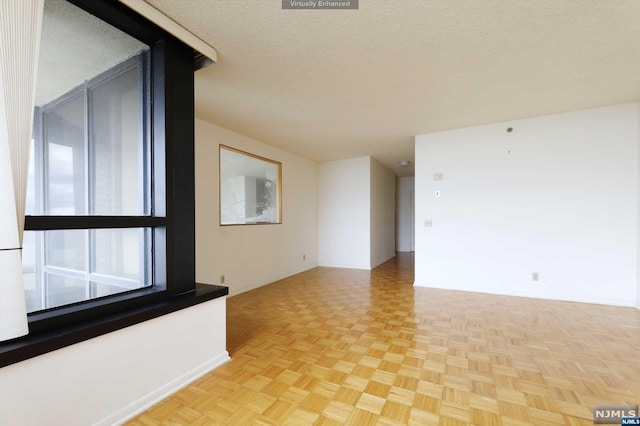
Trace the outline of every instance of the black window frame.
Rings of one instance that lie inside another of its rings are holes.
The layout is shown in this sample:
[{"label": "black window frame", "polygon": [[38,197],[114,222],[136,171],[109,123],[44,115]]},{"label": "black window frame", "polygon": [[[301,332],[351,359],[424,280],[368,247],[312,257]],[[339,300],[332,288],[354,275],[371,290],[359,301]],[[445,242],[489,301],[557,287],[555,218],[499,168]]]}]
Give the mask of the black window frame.
[{"label": "black window frame", "polygon": [[[139,173],[139,185],[144,191],[141,203],[141,211],[150,213],[145,219],[149,219],[153,214],[152,195],[150,189],[151,153],[149,124],[150,120],[150,92],[149,51],[142,50],[109,69],[73,88],[59,97],[41,106],[36,106],[34,113],[33,140],[34,190],[34,209],[38,212],[49,211],[51,195],[48,188],[49,180],[49,140],[48,129],[50,122],[50,117],[58,108],[76,100],[81,100],[83,107],[83,120],[86,126],[83,130],[82,150],[84,178],[83,182],[88,186],[82,189],[88,214],[96,216],[95,208],[96,156],[94,124],[96,116],[94,110],[95,91],[102,86],[133,70],[137,71],[140,88],[139,99],[140,139],[141,143],[139,147],[141,166]],[[35,271],[36,286],[47,295],[44,272],[50,265],[45,263],[47,250],[48,238],[42,235],[36,235],[34,239],[36,244],[35,249],[36,262]],[[148,256],[141,260],[141,284],[153,284],[153,260]],[[95,261],[95,235],[87,234],[87,266]],[[145,231],[142,251],[146,252],[154,245],[149,232]],[[73,277],[73,273],[65,273],[66,268],[60,268],[62,271],[46,273],[64,277]],[[48,217],[49,215],[37,215],[33,212],[30,216],[31,221]],[[61,307],[62,305],[33,311],[32,315],[45,310]],[[90,279],[94,268],[89,268],[86,279]],[[130,291],[134,292],[140,289],[119,291],[118,295]],[[107,229],[124,229],[119,227]]]},{"label": "black window frame", "polygon": [[26,216],[25,231],[40,231],[71,229],[114,229],[147,227],[152,229],[153,241],[153,286],[105,297],[35,312],[28,315],[30,336],[121,312],[166,301],[181,295],[195,292],[195,186],[194,161],[194,50],[117,1],[101,0],[66,0],[150,46],[150,93],[149,136],[152,160],[151,181],[150,187],[153,203],[150,216]]}]

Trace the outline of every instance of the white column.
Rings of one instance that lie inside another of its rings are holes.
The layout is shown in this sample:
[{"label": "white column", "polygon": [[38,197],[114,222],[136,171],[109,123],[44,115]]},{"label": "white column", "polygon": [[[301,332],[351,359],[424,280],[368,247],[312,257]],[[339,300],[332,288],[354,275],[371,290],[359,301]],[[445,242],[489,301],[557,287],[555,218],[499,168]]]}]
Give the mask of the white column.
[{"label": "white column", "polygon": [[24,216],[29,150],[32,126],[38,54],[43,10],[43,0],[0,0],[0,7],[0,341],[11,339],[27,334],[28,328],[22,277],[21,247],[24,224]]}]

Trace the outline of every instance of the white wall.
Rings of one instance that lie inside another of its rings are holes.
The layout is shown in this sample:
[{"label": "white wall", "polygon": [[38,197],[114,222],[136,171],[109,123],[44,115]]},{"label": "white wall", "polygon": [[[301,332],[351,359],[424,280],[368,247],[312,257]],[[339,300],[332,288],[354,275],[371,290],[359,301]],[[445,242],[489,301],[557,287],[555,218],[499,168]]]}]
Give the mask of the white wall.
[{"label": "white wall", "polygon": [[[195,128],[196,180],[196,278],[199,283],[220,284],[220,275],[225,275],[225,285],[229,287],[230,295],[234,295],[309,269],[318,266],[317,167],[316,163],[204,121],[197,119]],[[282,162],[282,224],[258,225],[219,226],[219,143],[277,161]]]},{"label": "white wall", "polygon": [[365,269],[371,268],[370,232],[370,175],[371,161],[369,156],[322,163],[318,165],[318,227],[319,249],[319,265],[326,266]]},{"label": "white wall", "polygon": [[415,182],[414,177],[401,177],[397,179],[396,214],[396,250],[399,252],[408,252],[413,251],[412,242],[412,238],[413,230],[411,198],[414,188]]},{"label": "white wall", "polygon": [[37,426],[54,424],[77,425],[103,424],[112,425],[129,418],[145,409],[229,359],[226,350],[226,297],[214,300],[95,338],[15,364],[3,367],[0,376],[0,425]]},{"label": "white wall", "polygon": [[[495,293],[630,306],[635,303],[637,287],[638,203],[638,147],[639,105],[634,103],[417,136],[416,144],[416,285]],[[443,181],[433,181],[433,173],[443,172]],[[532,281],[532,271],[541,274],[538,282]],[[432,220],[433,227],[423,226],[426,219]],[[441,198],[434,197],[436,189],[441,191]],[[513,133],[506,133],[507,127],[513,127]]]},{"label": "white wall", "polygon": [[395,256],[395,233],[396,229],[395,222],[396,198],[395,192],[396,188],[396,176],[391,170],[374,159],[370,157],[370,191],[371,195],[370,216],[370,266],[372,269]]}]

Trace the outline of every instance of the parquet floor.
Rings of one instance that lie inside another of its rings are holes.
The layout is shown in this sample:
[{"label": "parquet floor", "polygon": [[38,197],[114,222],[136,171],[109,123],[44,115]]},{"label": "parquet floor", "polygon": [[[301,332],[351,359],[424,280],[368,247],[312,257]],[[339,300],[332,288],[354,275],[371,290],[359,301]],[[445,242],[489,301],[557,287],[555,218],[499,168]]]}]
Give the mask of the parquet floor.
[{"label": "parquet floor", "polygon": [[591,425],[593,404],[635,404],[640,402],[640,312],[635,309],[500,296],[413,287],[413,258],[405,253],[372,271],[319,268],[228,299],[228,346],[232,361],[203,377],[131,421],[130,425],[452,425],[552,425],[556,424]]}]

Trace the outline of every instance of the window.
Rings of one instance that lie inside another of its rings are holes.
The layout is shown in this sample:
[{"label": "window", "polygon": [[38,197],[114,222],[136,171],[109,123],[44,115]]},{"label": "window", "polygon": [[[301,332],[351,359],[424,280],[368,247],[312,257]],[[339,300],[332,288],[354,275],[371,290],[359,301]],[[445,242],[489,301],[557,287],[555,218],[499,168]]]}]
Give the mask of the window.
[{"label": "window", "polygon": [[[27,200],[27,215],[134,215],[142,216],[150,214],[151,198],[149,172],[151,166],[148,136],[149,90],[148,47],[139,53],[44,105],[36,108]],[[105,229],[63,230],[42,232],[31,231],[25,232],[23,259],[28,313],[152,286],[152,241],[150,227],[133,229]]]},{"label": "window", "polygon": [[116,2],[89,0],[45,0],[40,62],[37,86],[32,153],[29,173],[23,256],[23,269],[31,332],[50,329],[131,307],[148,305],[195,289],[195,257],[193,143],[193,50]]},{"label": "window", "polygon": [[259,224],[281,224],[281,163],[222,145],[220,145],[219,155],[220,159],[220,225]]}]

